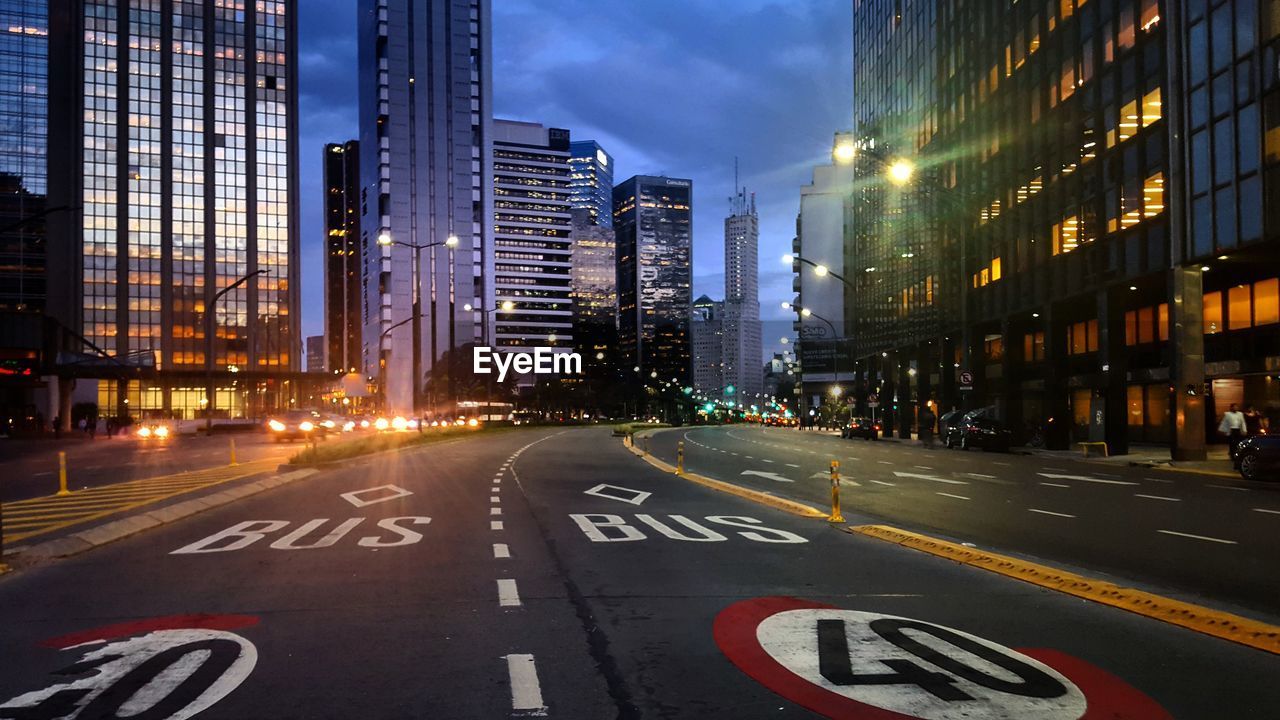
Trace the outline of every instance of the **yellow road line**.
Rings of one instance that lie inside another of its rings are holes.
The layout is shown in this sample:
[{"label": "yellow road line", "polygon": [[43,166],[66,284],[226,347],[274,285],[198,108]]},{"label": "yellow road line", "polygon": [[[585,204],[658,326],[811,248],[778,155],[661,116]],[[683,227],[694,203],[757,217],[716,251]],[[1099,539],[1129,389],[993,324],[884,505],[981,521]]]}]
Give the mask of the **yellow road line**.
[{"label": "yellow road line", "polygon": [[850,532],[882,540],[1084,599],[1124,610],[1191,630],[1276,654],[1280,654],[1280,627],[1230,613],[1079,575],[1029,561],[977,550],[943,540],[882,525],[848,526]]}]

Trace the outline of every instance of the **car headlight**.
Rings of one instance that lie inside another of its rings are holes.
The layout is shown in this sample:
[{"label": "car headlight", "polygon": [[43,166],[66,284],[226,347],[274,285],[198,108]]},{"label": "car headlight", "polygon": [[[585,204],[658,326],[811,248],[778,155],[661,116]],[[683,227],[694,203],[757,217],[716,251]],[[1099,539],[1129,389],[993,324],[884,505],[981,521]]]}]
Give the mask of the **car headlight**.
[{"label": "car headlight", "polygon": [[473,419],[468,420],[467,424],[471,427],[476,427],[480,424],[479,423],[477,419],[471,418]]},{"label": "car headlight", "polygon": [[314,424],[309,421],[303,421],[298,425],[299,429],[303,432],[311,432],[314,428]]},{"label": "car headlight", "polygon": [[349,421],[344,424],[343,429],[344,432],[351,432],[355,430],[356,425],[354,421]]},{"label": "car headlight", "polygon": [[152,433],[151,428],[144,426],[139,428],[137,432],[138,437],[145,438],[149,438]]},{"label": "car headlight", "polygon": [[159,426],[154,431],[154,436],[161,438],[167,438],[169,434],[169,429],[164,426]]},{"label": "car headlight", "polygon": [[381,431],[388,429],[390,422],[385,418],[377,418],[374,423],[375,429]]},{"label": "car headlight", "polygon": [[391,421],[392,430],[402,431],[408,428],[408,421],[404,417],[398,416]]},{"label": "car headlight", "polygon": [[286,426],[278,420],[273,419],[268,422],[268,426],[272,431],[279,432],[283,432],[286,428]]},{"label": "car headlight", "polygon": [[336,423],[332,420],[326,420],[319,423],[327,429],[331,429],[336,427]]}]

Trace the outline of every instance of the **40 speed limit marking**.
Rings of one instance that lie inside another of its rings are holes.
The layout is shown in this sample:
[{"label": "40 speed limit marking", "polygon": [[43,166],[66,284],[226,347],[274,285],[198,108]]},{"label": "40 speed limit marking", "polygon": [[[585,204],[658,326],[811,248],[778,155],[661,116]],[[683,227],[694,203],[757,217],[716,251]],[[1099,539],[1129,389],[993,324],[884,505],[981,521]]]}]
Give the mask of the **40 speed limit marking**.
[{"label": "40 speed limit marking", "polygon": [[186,615],[155,618],[105,627],[48,640],[42,644],[79,655],[54,674],[67,679],[0,703],[0,718],[20,720],[56,720],[66,718],[81,720],[185,720],[211,707],[238,687],[250,674],[258,661],[255,645],[233,631],[257,624],[257,617],[241,615]]},{"label": "40 speed limit marking", "polygon": [[827,717],[863,720],[1108,720],[1171,720],[1171,716],[1154,701],[1117,678],[1074,657],[1052,650],[1016,650],[953,628],[904,617],[842,609],[794,598],[770,597],[741,601],[723,610],[714,621],[715,642],[730,661],[749,676],[785,698]]}]

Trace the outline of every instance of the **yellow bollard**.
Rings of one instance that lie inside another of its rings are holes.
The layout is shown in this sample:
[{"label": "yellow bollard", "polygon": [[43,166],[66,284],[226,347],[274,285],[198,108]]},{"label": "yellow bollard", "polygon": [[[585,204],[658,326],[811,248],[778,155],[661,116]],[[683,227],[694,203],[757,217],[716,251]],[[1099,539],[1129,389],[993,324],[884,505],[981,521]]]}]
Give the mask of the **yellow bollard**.
[{"label": "yellow bollard", "polygon": [[230,458],[230,465],[234,466],[238,464],[236,456],[236,451],[235,447],[234,438],[229,438]]},{"label": "yellow bollard", "polygon": [[59,459],[59,489],[56,494],[59,496],[66,496],[70,494],[67,485],[67,478],[66,455],[65,451],[59,451],[58,455]]},{"label": "yellow bollard", "polygon": [[650,452],[650,444],[648,436],[644,436],[643,441],[643,448],[644,456],[649,456]]},{"label": "yellow bollard", "polygon": [[838,460],[832,460],[830,468],[831,488],[831,497],[832,511],[828,522],[837,523],[841,523],[845,522],[841,512],[839,484],[840,480],[839,468],[840,464]]},{"label": "yellow bollard", "polygon": [[678,441],[677,458],[677,474],[684,474],[684,464],[685,454],[684,441]]}]

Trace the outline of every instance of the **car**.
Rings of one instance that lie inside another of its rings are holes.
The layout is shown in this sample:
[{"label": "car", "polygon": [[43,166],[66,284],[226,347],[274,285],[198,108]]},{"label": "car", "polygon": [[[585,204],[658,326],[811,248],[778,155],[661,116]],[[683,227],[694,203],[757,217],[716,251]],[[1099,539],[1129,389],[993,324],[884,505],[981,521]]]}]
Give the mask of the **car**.
[{"label": "car", "polygon": [[168,439],[173,432],[167,424],[157,422],[145,421],[138,424],[133,431],[133,435],[141,440],[148,441],[163,441]]},{"label": "car", "polygon": [[882,429],[881,424],[869,418],[863,417],[851,417],[841,428],[841,437],[848,439],[858,437],[870,440],[877,440]]},{"label": "car", "polygon": [[1238,445],[1232,456],[1233,465],[1245,480],[1280,480],[1280,435],[1255,435],[1244,439]]},{"label": "car", "polygon": [[286,412],[268,419],[266,426],[274,441],[279,442],[286,440],[321,438],[326,434],[326,428],[320,423],[320,418],[310,411],[295,410]]},{"label": "car", "polygon": [[1007,452],[1012,444],[1012,433],[999,421],[986,415],[981,411],[973,411],[964,415],[959,421],[949,424],[943,439],[947,448],[958,447],[963,450],[974,448]]}]

